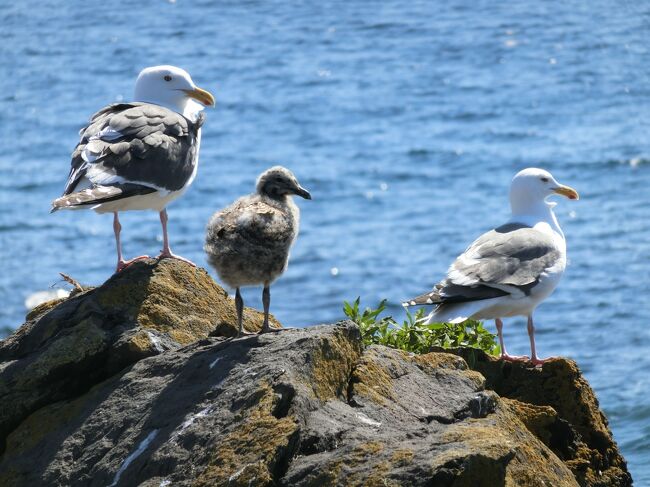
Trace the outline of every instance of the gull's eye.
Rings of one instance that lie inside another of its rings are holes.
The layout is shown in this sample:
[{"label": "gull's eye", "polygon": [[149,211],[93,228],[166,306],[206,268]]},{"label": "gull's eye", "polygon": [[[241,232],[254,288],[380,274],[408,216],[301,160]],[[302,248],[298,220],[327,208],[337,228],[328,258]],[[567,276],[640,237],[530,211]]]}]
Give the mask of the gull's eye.
[{"label": "gull's eye", "polygon": [[549,178],[545,177],[542,177],[540,178],[542,182],[546,183],[549,182]]},{"label": "gull's eye", "polygon": [[168,82],[172,80],[172,76],[168,75],[165,75],[164,78],[164,80]]}]

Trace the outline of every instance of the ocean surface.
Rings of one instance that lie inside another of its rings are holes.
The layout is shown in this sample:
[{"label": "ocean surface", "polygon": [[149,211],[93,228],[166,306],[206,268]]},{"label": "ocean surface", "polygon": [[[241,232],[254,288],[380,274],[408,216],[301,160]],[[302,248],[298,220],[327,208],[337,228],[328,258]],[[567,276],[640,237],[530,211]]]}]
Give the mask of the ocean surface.
[{"label": "ocean surface", "polygon": [[[558,289],[536,312],[540,354],[575,358],[595,389],[637,485],[650,486],[650,32],[650,3],[626,1],[496,2],[475,0],[326,2],[240,1],[175,1],[107,2],[22,0],[0,4],[0,326],[14,328],[24,322],[25,298],[37,291],[67,287],[57,273],[63,272],[86,284],[100,284],[114,272],[115,255],[111,216],[84,212],[48,213],[51,201],[63,190],[78,131],[92,113],[109,102],[130,99],[135,75],[147,65],[172,64],[187,68],[198,85],[215,93],[218,107],[207,112],[198,177],[186,195],[169,206],[172,249],[204,267],[203,232],[211,213],[252,190],[258,173],[278,163],[291,168],[314,199],[301,201],[302,228],[286,274],[272,288],[271,310],[285,325],[303,326],[341,319],[342,302],[360,296],[366,306],[388,297],[394,317],[403,316],[399,301],[425,291],[442,277],[451,260],[482,232],[505,221],[509,214],[507,191],[512,175],[526,166],[541,166],[582,194],[579,202],[562,199],[555,210],[567,237],[570,264]],[[155,212],[138,212],[122,215],[125,256],[159,252],[162,231]],[[508,319],[505,328],[509,352],[529,352],[524,319]],[[244,289],[245,303],[260,307],[261,289]]]}]

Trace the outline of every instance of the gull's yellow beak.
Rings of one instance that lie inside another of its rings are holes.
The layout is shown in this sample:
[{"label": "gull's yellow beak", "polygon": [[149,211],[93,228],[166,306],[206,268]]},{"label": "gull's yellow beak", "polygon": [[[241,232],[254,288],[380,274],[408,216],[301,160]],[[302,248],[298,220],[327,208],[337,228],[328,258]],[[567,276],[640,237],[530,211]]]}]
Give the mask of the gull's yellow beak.
[{"label": "gull's yellow beak", "polygon": [[213,95],[207,91],[197,87],[193,88],[195,89],[189,90],[183,90],[188,96],[196,100],[200,103],[207,107],[210,106],[215,106],[215,99]]},{"label": "gull's yellow beak", "polygon": [[553,189],[553,191],[558,194],[562,195],[572,200],[578,200],[579,196],[578,192],[574,189],[568,186],[561,185]]}]

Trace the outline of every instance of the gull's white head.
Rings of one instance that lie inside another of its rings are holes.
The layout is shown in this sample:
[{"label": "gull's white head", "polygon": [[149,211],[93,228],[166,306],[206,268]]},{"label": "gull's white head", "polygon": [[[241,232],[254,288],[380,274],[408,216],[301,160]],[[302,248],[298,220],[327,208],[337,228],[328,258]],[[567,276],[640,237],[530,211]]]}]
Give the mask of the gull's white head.
[{"label": "gull's white head", "polygon": [[185,70],[174,66],[163,65],[145,68],[141,71],[136,81],[134,95],[135,101],[146,102],[160,105],[182,114],[189,118],[194,119],[200,110],[207,106],[214,106],[215,102],[213,95],[195,85],[190,76]]},{"label": "gull's white head", "polygon": [[533,213],[541,207],[555,206],[554,204],[546,201],[549,196],[559,194],[573,200],[580,199],[577,191],[571,187],[560,184],[548,171],[537,168],[528,168],[521,171],[515,175],[512,181],[510,189],[510,201],[513,214],[528,214]]}]

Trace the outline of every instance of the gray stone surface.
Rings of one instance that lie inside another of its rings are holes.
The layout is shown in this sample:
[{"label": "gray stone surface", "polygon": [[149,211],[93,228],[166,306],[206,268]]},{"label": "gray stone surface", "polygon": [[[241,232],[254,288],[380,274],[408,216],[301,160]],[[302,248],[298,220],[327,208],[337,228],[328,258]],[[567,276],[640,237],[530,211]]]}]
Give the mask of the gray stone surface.
[{"label": "gray stone surface", "polygon": [[[463,359],[442,352],[417,357],[382,347],[372,347],[362,354],[358,329],[351,322],[235,339],[210,338],[142,360],[97,385],[79,397],[47,405],[28,417],[7,439],[7,449],[0,464],[1,485],[101,486],[116,485],[312,485],[497,485],[507,479],[522,480],[534,462],[545,465],[534,476],[556,486],[576,484],[569,470],[540,442],[492,392],[483,390],[483,377],[468,369]],[[523,482],[517,485],[544,485]]]},{"label": "gray stone surface", "polygon": [[[220,330],[235,333],[234,306],[205,273],[180,262],[139,263],[100,287],[35,311],[26,325],[0,344],[0,439],[4,448],[0,460],[0,486],[27,486],[391,486],[493,487],[504,486],[626,486],[632,483],[592,392],[573,362],[559,359],[534,370],[522,364],[503,364],[475,351],[455,350],[464,357],[441,351],[418,356],[380,346],[362,347],[359,329],[351,321],[233,339],[213,335]],[[247,322],[254,328],[260,326],[260,315],[249,309]]]},{"label": "gray stone surface", "polygon": [[[6,435],[31,413],[48,404],[80,395],[96,384],[143,358],[177,348],[213,334],[230,336],[238,333],[234,303],[203,269],[198,269],[178,260],[167,259],[160,262],[151,259],[138,262],[108,280],[100,287],[83,290],[66,299],[45,303],[30,312],[27,323],[0,343],[0,453],[4,450]],[[247,308],[244,314],[246,328],[254,332],[262,327],[262,314]]]}]

